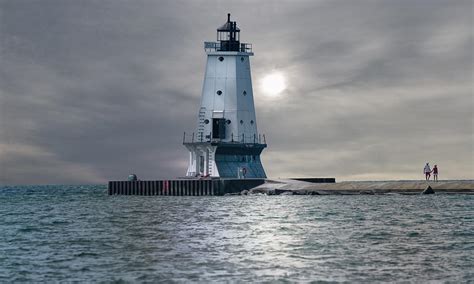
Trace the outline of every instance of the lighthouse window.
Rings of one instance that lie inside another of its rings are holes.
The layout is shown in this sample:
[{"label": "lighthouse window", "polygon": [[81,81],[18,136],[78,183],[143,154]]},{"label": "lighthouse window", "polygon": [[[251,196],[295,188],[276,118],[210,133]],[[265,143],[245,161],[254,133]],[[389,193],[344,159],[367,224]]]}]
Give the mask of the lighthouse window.
[{"label": "lighthouse window", "polygon": [[226,120],[227,125],[228,124],[231,124],[231,120]]},{"label": "lighthouse window", "polygon": [[205,119],[204,122],[205,124],[209,124],[210,121],[207,119]]},{"label": "lighthouse window", "polygon": [[243,62],[244,61],[244,57],[241,57],[241,61]]},{"label": "lighthouse window", "polygon": [[219,90],[217,91],[217,95],[221,96],[220,95],[223,93],[221,92],[223,91]]},{"label": "lighthouse window", "polygon": [[240,124],[243,124],[243,120],[240,120]]},{"label": "lighthouse window", "polygon": [[245,97],[247,93],[244,89],[243,94]]},{"label": "lighthouse window", "polygon": [[224,56],[223,58],[222,56],[217,59],[222,62],[224,60]]},{"label": "lighthouse window", "polygon": [[249,122],[252,124],[254,124],[254,121],[252,120]]}]

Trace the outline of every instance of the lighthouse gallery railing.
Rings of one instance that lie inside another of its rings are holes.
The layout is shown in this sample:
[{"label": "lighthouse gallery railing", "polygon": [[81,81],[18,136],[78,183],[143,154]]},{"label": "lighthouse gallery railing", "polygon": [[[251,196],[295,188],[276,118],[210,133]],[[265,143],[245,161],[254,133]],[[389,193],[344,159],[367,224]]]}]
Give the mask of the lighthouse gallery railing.
[{"label": "lighthouse gallery railing", "polygon": [[[252,44],[248,43],[237,43],[239,42],[234,43],[224,42],[225,43],[217,42],[204,42],[204,48],[206,52],[219,51],[224,51],[235,50],[240,52],[244,52],[251,53],[252,51]],[[238,46],[233,47],[229,47],[229,44],[237,44]]]},{"label": "lighthouse gallery railing", "polygon": [[262,144],[266,144],[266,138],[265,134],[261,134],[247,135],[243,134],[239,135],[230,134],[230,141],[226,138],[224,142],[224,139],[220,139],[212,138],[212,133],[205,133],[201,132],[189,134],[183,133],[183,144],[192,143],[209,143],[216,142],[239,143],[245,143]]}]

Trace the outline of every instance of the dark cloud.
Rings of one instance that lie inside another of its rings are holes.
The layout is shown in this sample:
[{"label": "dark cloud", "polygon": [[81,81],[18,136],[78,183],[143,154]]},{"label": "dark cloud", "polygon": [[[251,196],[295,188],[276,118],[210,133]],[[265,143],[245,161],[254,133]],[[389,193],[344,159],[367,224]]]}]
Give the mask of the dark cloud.
[{"label": "dark cloud", "polygon": [[[266,134],[270,146],[262,156],[268,176],[335,176],[340,179],[362,179],[417,178],[425,161],[438,162],[445,178],[471,178],[474,171],[473,152],[473,36],[472,1],[416,1],[191,1],[0,1],[0,183],[88,183],[123,178],[132,171],[142,178],[163,178],[183,175],[186,169],[187,151],[181,144],[183,131],[194,131],[206,59],[201,42],[215,39],[215,28],[225,21],[227,11],[231,12],[241,28],[243,41],[253,43],[256,56],[251,59],[259,129]],[[259,82],[267,74],[276,70],[286,75],[288,88],[279,98],[268,98],[260,91]]]}]

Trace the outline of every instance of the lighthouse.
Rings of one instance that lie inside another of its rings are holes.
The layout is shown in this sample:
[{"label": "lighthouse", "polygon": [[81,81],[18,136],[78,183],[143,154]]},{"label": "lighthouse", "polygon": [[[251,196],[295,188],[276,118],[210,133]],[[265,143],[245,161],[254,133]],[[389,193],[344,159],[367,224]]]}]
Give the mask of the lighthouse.
[{"label": "lighthouse", "polygon": [[[188,134],[184,133],[183,144],[189,152],[189,162],[185,178],[154,180],[138,180],[137,175],[130,175],[128,181],[118,180],[108,182],[108,195],[148,195],[181,196],[200,196],[236,194],[246,194],[267,181],[265,172],[261,162],[260,155],[267,146],[265,135],[258,133],[254,102],[250,66],[250,56],[253,56],[252,44],[240,42],[240,30],[228,14],[226,23],[217,29],[217,42],[204,42],[204,49],[207,55],[207,60],[200,105],[197,115],[197,126],[195,132]],[[301,182],[312,183],[335,183],[335,178],[292,178]],[[279,194],[275,189],[267,192]]]},{"label": "lighthouse", "polygon": [[231,21],[229,13],[226,23],[217,29],[217,42],[204,42],[204,49],[207,55],[207,61],[200,105],[197,120],[197,129],[193,134],[184,134],[183,145],[189,150],[189,163],[186,176],[191,177],[204,176],[226,178],[267,178],[260,159],[260,154],[267,145],[265,136],[258,133],[253,94],[250,65],[250,56],[254,56],[251,44],[240,42],[240,31],[235,21]]}]

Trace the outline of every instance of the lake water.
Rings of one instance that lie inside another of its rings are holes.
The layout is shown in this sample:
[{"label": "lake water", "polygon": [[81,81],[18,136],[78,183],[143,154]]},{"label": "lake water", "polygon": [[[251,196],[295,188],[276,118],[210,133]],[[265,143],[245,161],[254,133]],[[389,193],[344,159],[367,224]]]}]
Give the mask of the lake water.
[{"label": "lake water", "polygon": [[431,281],[474,282],[474,195],[425,195],[297,196],[235,196],[213,197],[131,196],[107,196],[105,186],[30,186],[0,187],[0,282],[25,281],[31,282],[76,281],[113,281],[151,282],[171,280],[180,282],[195,281],[203,282],[242,281],[310,281],[314,280],[359,282],[410,281],[420,282]]}]

